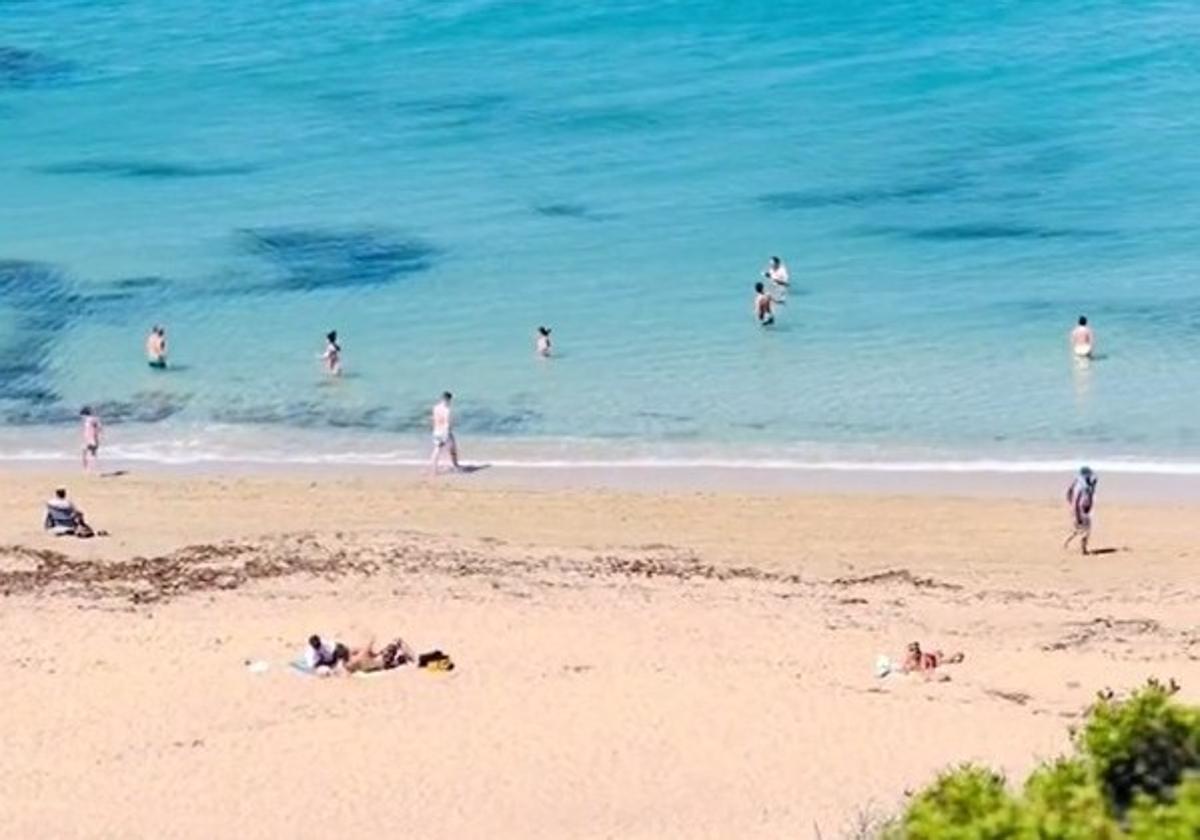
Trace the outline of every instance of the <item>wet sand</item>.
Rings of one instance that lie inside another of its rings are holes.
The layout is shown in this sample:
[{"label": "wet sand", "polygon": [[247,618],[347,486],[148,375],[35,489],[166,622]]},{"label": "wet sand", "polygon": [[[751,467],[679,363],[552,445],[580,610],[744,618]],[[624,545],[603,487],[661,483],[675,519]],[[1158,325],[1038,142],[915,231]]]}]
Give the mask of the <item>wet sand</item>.
[{"label": "wet sand", "polygon": [[[107,480],[21,469],[0,477],[0,629],[10,725],[0,763],[0,830],[6,836],[242,836],[602,837],[844,836],[864,814],[886,814],[942,766],[965,760],[987,761],[1015,774],[1067,746],[1067,730],[1099,688],[1129,689],[1147,677],[1176,678],[1189,698],[1200,698],[1200,632],[1195,625],[1200,510],[1191,503],[1099,500],[1095,545],[1116,551],[1087,559],[1060,550],[1067,515],[1056,494],[1023,499],[785,491],[759,495],[729,491],[508,486],[501,474],[426,481],[373,471],[341,478],[328,474],[134,474]],[[459,666],[451,675],[401,671],[370,678],[313,679],[286,667],[313,630],[346,640],[402,634],[416,649],[446,649]],[[967,654],[945,682],[872,674],[876,654],[898,654],[913,640]],[[85,542],[41,533],[41,503],[59,483],[110,537]]]}]

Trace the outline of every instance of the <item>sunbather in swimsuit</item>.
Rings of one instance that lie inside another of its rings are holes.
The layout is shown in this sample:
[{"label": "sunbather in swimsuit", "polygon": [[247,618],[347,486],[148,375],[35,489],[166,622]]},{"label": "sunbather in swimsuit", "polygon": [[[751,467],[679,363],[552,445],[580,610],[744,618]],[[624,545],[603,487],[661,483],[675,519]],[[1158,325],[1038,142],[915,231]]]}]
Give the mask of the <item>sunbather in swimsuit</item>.
[{"label": "sunbather in swimsuit", "polygon": [[412,651],[402,639],[398,637],[378,651],[374,650],[374,639],[370,640],[365,646],[350,651],[350,656],[346,663],[346,671],[367,673],[393,669],[405,664],[415,662],[415,656]]},{"label": "sunbather in swimsuit", "polygon": [[941,651],[923,652],[918,642],[911,642],[908,647],[906,657],[901,669],[904,672],[926,672],[931,671],[944,664],[954,664],[961,663],[965,657],[961,652],[948,656]]}]

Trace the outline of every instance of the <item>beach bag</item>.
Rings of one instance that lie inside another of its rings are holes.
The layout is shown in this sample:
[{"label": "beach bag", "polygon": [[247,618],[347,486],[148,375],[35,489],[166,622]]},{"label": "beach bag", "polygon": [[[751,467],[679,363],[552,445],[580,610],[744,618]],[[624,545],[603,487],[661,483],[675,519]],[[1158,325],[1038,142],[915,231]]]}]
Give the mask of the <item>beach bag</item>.
[{"label": "beach bag", "polygon": [[418,655],[417,663],[418,667],[431,671],[450,671],[454,669],[454,664],[451,658],[446,654],[438,649],[430,652]]}]

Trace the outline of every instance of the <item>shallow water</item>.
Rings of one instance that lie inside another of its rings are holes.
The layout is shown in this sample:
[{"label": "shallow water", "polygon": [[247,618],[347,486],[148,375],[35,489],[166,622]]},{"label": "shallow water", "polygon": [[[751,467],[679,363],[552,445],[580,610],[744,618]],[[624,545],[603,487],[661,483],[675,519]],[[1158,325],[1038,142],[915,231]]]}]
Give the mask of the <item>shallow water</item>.
[{"label": "shallow water", "polygon": [[[457,392],[463,435],[485,453],[556,462],[611,459],[1057,463],[1077,458],[1181,464],[1200,463],[1200,294],[1193,274],[1200,249],[1200,114],[1200,7],[1185,2],[1008,4],[1000,9],[917,3],[291,2],[271,4],[7,2],[0,7],[0,455],[70,453],[79,405],[100,404],[118,452],[153,459],[232,457],[403,460],[422,457],[426,408],[443,388]],[[760,330],[750,318],[750,288],[770,253],[787,258],[796,286],[774,329]],[[1084,369],[1067,357],[1066,333],[1081,311],[1093,318],[1103,357]],[[140,353],[145,331],[166,323],[177,371],[148,371]],[[316,360],[327,329],[340,330],[348,377],[328,384]],[[533,329],[552,325],[559,358],[533,358]]]}]

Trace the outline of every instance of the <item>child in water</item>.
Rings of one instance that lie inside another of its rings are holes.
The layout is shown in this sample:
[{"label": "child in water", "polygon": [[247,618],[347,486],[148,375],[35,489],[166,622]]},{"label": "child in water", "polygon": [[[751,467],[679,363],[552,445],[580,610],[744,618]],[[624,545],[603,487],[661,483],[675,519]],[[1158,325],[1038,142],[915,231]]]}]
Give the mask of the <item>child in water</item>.
[{"label": "child in water", "polygon": [[754,314],[760,325],[765,327],[774,324],[774,316],[773,307],[776,301],[770,294],[766,292],[763,283],[759,282],[754,285],[755,292],[754,307]]},{"label": "child in water", "polygon": [[537,355],[544,358],[549,357],[552,349],[550,336],[552,331],[547,327],[543,326],[538,326],[535,341],[535,347]]},{"label": "child in water", "polygon": [[158,325],[154,325],[146,341],[146,351],[149,367],[157,369],[165,369],[167,365],[167,342],[164,328]]}]

